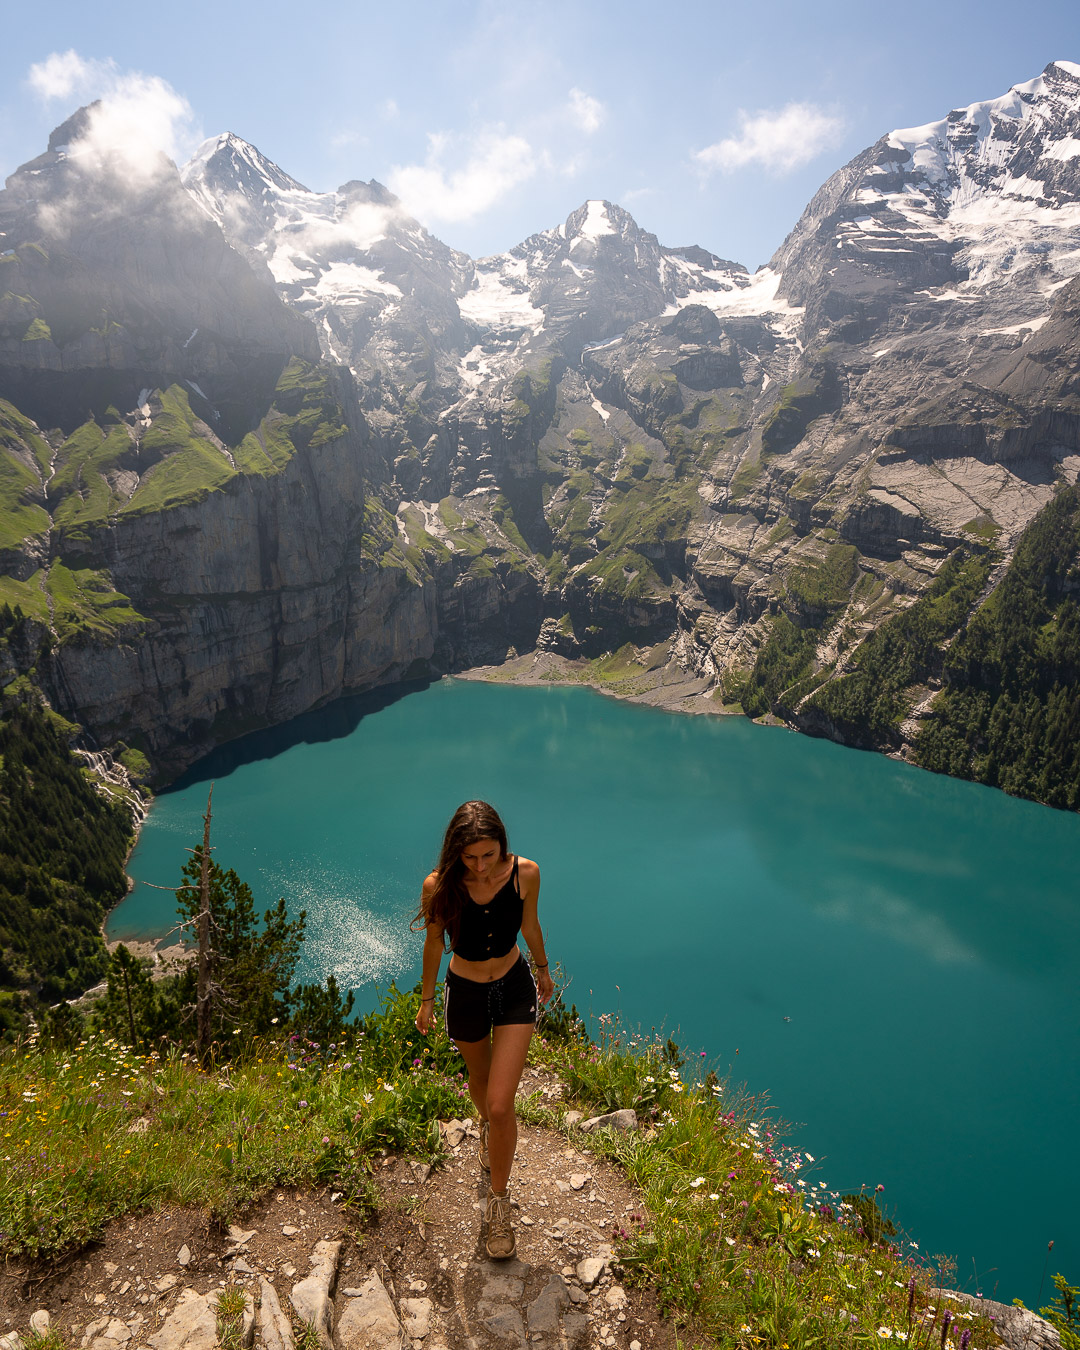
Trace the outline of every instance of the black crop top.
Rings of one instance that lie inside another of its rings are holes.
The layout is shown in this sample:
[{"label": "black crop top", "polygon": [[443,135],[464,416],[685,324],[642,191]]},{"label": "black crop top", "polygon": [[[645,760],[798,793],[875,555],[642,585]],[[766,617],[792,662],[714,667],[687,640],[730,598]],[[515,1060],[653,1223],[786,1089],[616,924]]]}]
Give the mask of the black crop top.
[{"label": "black crop top", "polygon": [[518,881],[518,860],[515,856],[511,875],[491,900],[483,905],[473,901],[466,891],[461,914],[458,936],[453,951],[463,959],[470,961],[481,961],[506,955],[516,943],[523,916],[523,902]]}]

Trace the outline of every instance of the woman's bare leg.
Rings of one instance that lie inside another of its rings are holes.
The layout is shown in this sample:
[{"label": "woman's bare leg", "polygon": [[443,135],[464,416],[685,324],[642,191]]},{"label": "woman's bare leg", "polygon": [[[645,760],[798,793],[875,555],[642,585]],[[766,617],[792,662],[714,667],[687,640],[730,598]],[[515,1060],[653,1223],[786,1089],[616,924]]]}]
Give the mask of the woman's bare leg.
[{"label": "woman's bare leg", "polygon": [[476,1042],[455,1041],[457,1048],[464,1058],[468,1074],[468,1086],[470,1095],[482,1121],[488,1120],[488,1088],[492,1051],[490,1038]]},{"label": "woman's bare leg", "polygon": [[515,1096],[521,1077],[534,1028],[532,1024],[497,1025],[493,1030],[487,1089],[487,1113],[490,1124],[489,1142],[490,1184],[492,1192],[503,1193],[507,1187],[516,1149],[517,1127]]}]

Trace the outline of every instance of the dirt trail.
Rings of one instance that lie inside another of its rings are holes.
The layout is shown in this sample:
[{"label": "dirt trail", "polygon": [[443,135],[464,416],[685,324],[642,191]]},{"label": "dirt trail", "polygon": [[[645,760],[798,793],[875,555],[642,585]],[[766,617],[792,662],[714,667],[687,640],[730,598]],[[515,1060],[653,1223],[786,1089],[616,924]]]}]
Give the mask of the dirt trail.
[{"label": "dirt trail", "polygon": [[[196,1349],[196,1342],[171,1336],[186,1301],[234,1282],[249,1291],[256,1305],[265,1279],[288,1313],[292,1289],[309,1275],[316,1243],[341,1243],[331,1295],[335,1350],[358,1350],[391,1342],[358,1340],[345,1314],[375,1274],[387,1292],[405,1344],[417,1350],[505,1350],[528,1346],[543,1350],[674,1350],[674,1326],[660,1317],[652,1293],[625,1285],[615,1260],[615,1236],[643,1212],[638,1196],[619,1170],[568,1142],[559,1132],[522,1125],[511,1189],[518,1254],[510,1261],[492,1262],[483,1248],[482,1206],[488,1180],[479,1167],[475,1120],[449,1126],[447,1164],[433,1171],[404,1157],[387,1156],[376,1170],[381,1202],[376,1220],[359,1223],[331,1190],[274,1189],[226,1230],[195,1210],[176,1209],[115,1221],[99,1241],[56,1262],[9,1261],[0,1274],[0,1338],[28,1330],[32,1314],[44,1309],[70,1350]],[[521,1091],[558,1098],[558,1085],[541,1069],[527,1069]],[[261,1317],[255,1316],[255,1344],[268,1345]]]}]

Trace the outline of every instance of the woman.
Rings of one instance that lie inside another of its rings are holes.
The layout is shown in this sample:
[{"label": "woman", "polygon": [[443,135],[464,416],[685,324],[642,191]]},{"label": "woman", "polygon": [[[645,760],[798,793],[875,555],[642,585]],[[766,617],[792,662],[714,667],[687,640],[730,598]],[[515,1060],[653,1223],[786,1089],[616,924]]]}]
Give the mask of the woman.
[{"label": "woman", "polygon": [[[515,1096],[536,1022],[537,1002],[546,1003],[555,992],[537,914],[540,874],[535,862],[508,853],[505,827],[495,810],[483,801],[469,801],[458,808],[447,827],[437,867],[423,882],[420,910],[412,926],[425,928],[421,1001],[415,1025],[426,1036],[430,1026],[440,964],[446,945],[453,951],[445,980],[444,1009],[446,1030],[467,1063],[469,1092],[480,1116],[480,1164],[491,1175],[484,1215],[488,1228],[486,1250],[492,1259],[509,1259],[516,1251],[507,1188],[517,1142]],[[528,946],[536,973],[536,982],[517,944],[519,930]]]}]

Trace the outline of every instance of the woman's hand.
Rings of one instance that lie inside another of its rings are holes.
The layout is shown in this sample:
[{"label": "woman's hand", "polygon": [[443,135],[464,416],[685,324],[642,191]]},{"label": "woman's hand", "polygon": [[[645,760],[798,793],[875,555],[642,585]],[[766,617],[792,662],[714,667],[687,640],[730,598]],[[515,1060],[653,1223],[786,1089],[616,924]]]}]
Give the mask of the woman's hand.
[{"label": "woman's hand", "polygon": [[539,1000],[541,1004],[545,1004],[554,996],[554,983],[549,968],[545,967],[536,971],[536,983]]},{"label": "woman's hand", "polygon": [[431,1024],[434,1005],[434,1000],[426,1000],[421,1002],[415,1021],[416,1028],[422,1035],[427,1036]]}]

